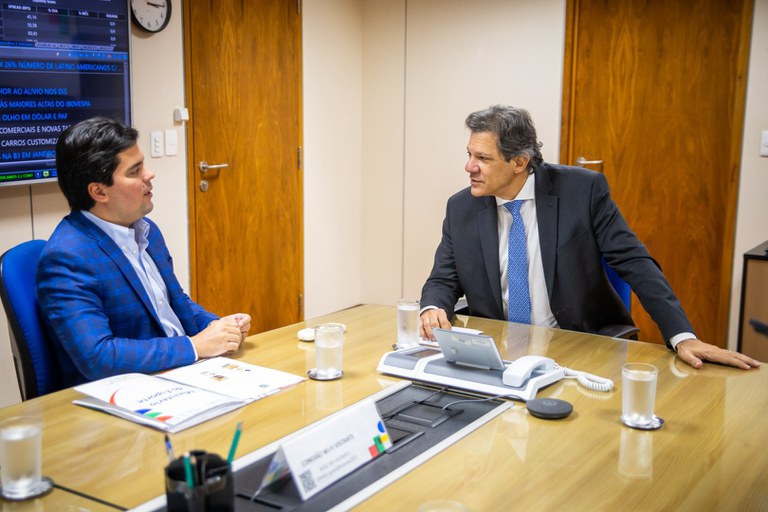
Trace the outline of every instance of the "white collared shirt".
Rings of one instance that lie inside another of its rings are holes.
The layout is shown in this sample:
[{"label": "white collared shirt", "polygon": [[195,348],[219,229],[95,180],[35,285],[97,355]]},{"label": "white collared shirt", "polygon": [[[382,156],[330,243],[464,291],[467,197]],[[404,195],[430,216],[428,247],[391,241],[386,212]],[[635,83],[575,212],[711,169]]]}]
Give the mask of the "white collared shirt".
[{"label": "white collared shirt", "polygon": [[[535,173],[528,177],[522,189],[514,199],[525,201],[519,210],[525,226],[527,246],[528,276],[531,306],[531,324],[548,327],[559,327],[551,309],[544,274],[542,260],[535,200]],[[501,288],[504,316],[508,317],[508,281],[507,276],[508,254],[508,236],[512,221],[512,215],[504,205],[509,201],[495,196],[497,207],[497,218],[499,249],[499,260],[501,279]]]},{"label": "white collared shirt", "polygon": [[129,261],[140,280],[156,312],[167,336],[175,336],[186,335],[178,317],[173,310],[169,302],[167,288],[154,261],[147,253],[148,241],[147,237],[150,227],[146,221],[141,219],[128,228],[104,220],[87,211],[80,211],[84,215],[109,236],[117,245]]}]

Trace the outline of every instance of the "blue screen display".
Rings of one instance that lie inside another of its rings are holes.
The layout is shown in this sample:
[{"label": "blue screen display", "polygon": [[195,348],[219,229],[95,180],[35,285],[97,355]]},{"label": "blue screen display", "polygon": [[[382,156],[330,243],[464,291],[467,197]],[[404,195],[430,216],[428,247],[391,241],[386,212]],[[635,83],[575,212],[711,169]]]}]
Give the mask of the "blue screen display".
[{"label": "blue screen display", "polygon": [[0,185],[27,184],[56,180],[55,145],[60,133],[70,125],[94,116],[105,116],[131,124],[129,58],[130,18],[127,0],[17,0],[1,3],[0,14]]}]

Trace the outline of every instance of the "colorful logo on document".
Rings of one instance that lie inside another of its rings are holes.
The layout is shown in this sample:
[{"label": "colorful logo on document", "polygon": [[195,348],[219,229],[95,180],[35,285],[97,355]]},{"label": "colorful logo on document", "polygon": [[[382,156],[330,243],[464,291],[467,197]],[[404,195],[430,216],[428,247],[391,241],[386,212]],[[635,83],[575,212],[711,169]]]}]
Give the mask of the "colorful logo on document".
[{"label": "colorful logo on document", "polygon": [[381,433],[373,437],[373,444],[369,446],[369,453],[373,459],[388,449],[392,444],[391,440],[388,435],[385,427],[382,421],[380,419],[377,424],[377,430]]},{"label": "colorful logo on document", "polygon": [[[152,408],[140,408],[133,411],[139,414],[159,421],[166,422],[173,417],[169,415],[165,415],[159,411],[153,411]],[[109,402],[112,405],[119,407],[121,407],[116,401],[116,395],[121,390],[117,389],[111,396]]]}]

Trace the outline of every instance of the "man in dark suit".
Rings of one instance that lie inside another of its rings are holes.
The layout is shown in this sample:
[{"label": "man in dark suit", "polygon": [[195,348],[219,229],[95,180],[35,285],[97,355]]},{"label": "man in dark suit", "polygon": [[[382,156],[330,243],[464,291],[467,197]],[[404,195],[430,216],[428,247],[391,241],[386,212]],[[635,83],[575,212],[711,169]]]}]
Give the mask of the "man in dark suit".
[{"label": "man in dark suit", "polygon": [[155,174],[144,165],[144,157],[137,143],[138,131],[112,120],[93,118],[71,126],[61,134],[56,147],[58,182],[72,210],[58,225],[42,252],[37,275],[38,299],[48,332],[56,342],[63,381],[67,386],[127,372],[150,373],[192,363],[200,358],[210,357],[237,350],[250,327],[250,316],[242,313],[220,318],[193,302],[183,291],[173,272],[172,260],[158,226],[144,216],[153,210],[151,181]]},{"label": "man in dark suit", "polygon": [[441,242],[437,249],[433,269],[422,291],[421,335],[433,339],[432,328],[450,328],[449,314],[460,297],[465,295],[471,315],[600,334],[611,324],[632,324],[631,316],[609,282],[602,267],[601,256],[629,284],[678,356],[697,369],[707,360],[747,369],[760,364],[753,359],[698,340],[686,315],[658,265],[628,226],[611,197],[604,175],[576,167],[567,167],[543,162],[533,122],[525,109],[497,105],[470,115],[465,122],[470,132],[466,170],[471,185],[448,200]]}]

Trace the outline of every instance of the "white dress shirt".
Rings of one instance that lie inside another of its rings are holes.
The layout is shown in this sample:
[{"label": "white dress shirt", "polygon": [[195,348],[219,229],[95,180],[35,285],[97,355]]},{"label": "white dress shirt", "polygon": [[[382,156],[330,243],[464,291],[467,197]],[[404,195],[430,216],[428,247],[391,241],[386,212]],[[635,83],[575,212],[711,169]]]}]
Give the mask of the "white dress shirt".
[{"label": "white dress shirt", "polygon": [[[547,291],[542,262],[535,199],[535,173],[528,177],[523,187],[514,200],[524,200],[520,212],[525,228],[527,245],[528,277],[531,307],[531,324],[548,327],[559,327],[551,309]],[[504,205],[509,201],[495,196],[497,207],[497,216],[502,300],[505,318],[508,316],[508,281],[507,277],[508,255],[508,236],[512,221],[512,215]]]}]

